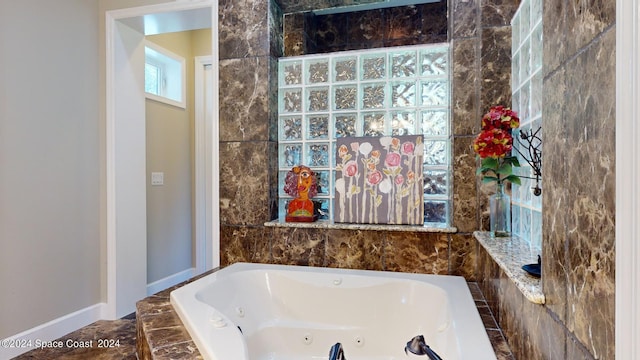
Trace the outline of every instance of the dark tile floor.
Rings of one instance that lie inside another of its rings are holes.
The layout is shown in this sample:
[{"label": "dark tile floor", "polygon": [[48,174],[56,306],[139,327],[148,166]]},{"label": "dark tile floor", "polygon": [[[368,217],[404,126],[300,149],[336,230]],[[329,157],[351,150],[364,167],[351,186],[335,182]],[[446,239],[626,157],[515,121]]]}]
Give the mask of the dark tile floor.
[{"label": "dark tile floor", "polygon": [[[136,342],[135,313],[122,319],[111,321],[99,321],[64,336],[60,340],[92,341],[92,346],[87,348],[36,349],[14,358],[14,360],[41,359],[82,360],[137,360],[136,349]],[[492,314],[488,305],[476,283],[469,283],[469,287],[492,344],[498,360],[515,360],[505,339]],[[98,339],[118,340],[118,346],[111,348],[99,348],[97,344]]]},{"label": "dark tile floor", "polygon": [[[65,347],[58,349],[39,349],[33,350],[12,359],[15,360],[51,360],[55,359],[70,360],[137,360],[136,349],[136,342],[135,313],[122,319],[111,321],[101,320],[66,335],[59,339],[65,343],[69,340],[81,342],[92,345],[91,347],[81,348],[71,348]],[[106,345],[111,347],[103,347]],[[99,345],[98,340],[101,340]]]}]

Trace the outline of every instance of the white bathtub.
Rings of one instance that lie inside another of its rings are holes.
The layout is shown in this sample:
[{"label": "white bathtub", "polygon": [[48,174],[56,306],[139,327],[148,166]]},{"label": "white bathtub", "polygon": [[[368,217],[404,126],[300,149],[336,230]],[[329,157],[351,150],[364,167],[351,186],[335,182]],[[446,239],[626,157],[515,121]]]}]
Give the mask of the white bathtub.
[{"label": "white bathtub", "polygon": [[349,360],[380,360],[418,358],[428,359],[428,357],[404,353],[405,344],[417,335],[424,335],[427,344],[444,360],[471,359],[475,360],[496,359],[492,347],[465,280],[461,277],[274,265],[237,263],[179,288],[171,293],[171,302],[205,359],[218,360],[295,360],[328,359],[330,347],[339,342],[343,345],[345,358]]}]

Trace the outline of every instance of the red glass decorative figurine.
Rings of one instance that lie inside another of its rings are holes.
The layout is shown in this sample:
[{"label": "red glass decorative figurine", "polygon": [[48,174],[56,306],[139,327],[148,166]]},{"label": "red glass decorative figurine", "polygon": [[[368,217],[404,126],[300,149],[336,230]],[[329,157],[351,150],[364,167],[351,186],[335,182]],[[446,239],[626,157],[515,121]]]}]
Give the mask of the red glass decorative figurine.
[{"label": "red glass decorative figurine", "polygon": [[317,194],[317,182],[315,174],[308,166],[300,165],[292,168],[287,174],[285,181],[284,192],[295,198],[289,202],[287,212],[285,219],[288,222],[312,222],[316,221],[318,217],[314,212],[314,204],[310,199]]}]

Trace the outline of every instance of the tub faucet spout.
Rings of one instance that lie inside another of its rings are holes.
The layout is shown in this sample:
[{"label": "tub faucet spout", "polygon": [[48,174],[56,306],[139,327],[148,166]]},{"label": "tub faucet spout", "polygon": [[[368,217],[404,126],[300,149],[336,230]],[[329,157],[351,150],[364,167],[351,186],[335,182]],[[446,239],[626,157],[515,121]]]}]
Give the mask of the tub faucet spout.
[{"label": "tub faucet spout", "polygon": [[442,358],[429,347],[426,343],[423,335],[418,335],[413,338],[408,342],[405,348],[405,353],[411,352],[416,355],[427,355],[430,360],[442,360]]},{"label": "tub faucet spout", "polygon": [[331,347],[329,355],[329,360],[347,360],[344,355],[344,350],[343,352],[342,344],[338,342],[339,343],[337,343]]}]

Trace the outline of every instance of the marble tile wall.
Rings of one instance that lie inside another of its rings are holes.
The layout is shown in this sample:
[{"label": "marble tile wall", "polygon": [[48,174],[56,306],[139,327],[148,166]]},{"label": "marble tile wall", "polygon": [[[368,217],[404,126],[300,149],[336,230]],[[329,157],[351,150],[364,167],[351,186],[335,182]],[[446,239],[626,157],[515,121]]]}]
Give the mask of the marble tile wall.
[{"label": "marble tile wall", "polygon": [[316,16],[310,13],[291,13],[285,15],[285,56],[293,56],[307,54],[385,47],[447,42],[447,5],[445,1],[440,2],[364,11]]},{"label": "marble tile wall", "polygon": [[586,348],[591,358],[614,359],[615,266],[615,2],[601,0],[585,3],[561,0],[545,1],[543,18],[544,54],[544,79],[543,136],[546,150],[544,158],[545,167],[560,170],[543,172],[544,195],[543,204],[543,289],[548,300],[548,308],[576,338],[567,342],[567,351],[574,352]]},{"label": "marble tile wall", "polygon": [[[544,130],[546,167],[564,170],[544,172],[543,260],[543,281],[547,305],[538,307],[523,300],[493,263],[480,253],[471,232],[487,228],[486,197],[489,189],[469,182],[474,176],[476,165],[471,145],[479,126],[480,115],[493,104],[510,102],[510,20],[519,2],[496,0],[448,0],[448,36],[453,52],[453,109],[454,213],[453,224],[459,231],[455,234],[425,234],[363,231],[268,228],[262,225],[277,216],[277,152],[275,66],[284,43],[280,8],[266,0],[222,0],[220,4],[221,158],[221,239],[223,265],[243,261],[457,274],[480,281],[488,301],[493,303],[501,326],[519,358],[530,359],[529,354],[540,354],[541,358],[614,358],[614,186],[615,32],[614,5],[611,1],[574,2],[563,0],[544,1]],[[559,336],[544,337],[544,332]],[[541,323],[545,331],[536,331]]]},{"label": "marble tile wall", "polygon": [[[612,359],[615,355],[614,335],[615,321],[615,203],[615,141],[615,5],[605,0],[587,3],[559,0],[545,1],[543,25],[544,34],[543,137],[545,142],[544,167],[555,171],[544,171],[542,284],[546,299],[545,306],[535,305],[525,300],[482,248],[478,254],[478,273],[476,277],[516,357],[524,359]],[[483,45],[494,43],[483,27]]]}]

